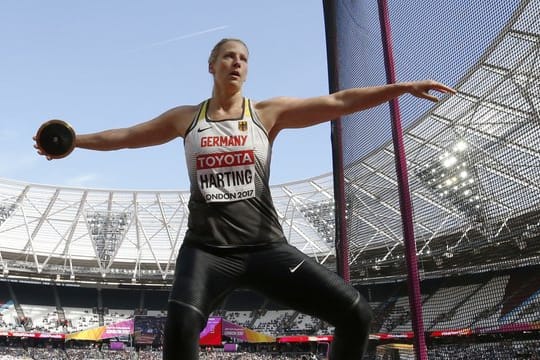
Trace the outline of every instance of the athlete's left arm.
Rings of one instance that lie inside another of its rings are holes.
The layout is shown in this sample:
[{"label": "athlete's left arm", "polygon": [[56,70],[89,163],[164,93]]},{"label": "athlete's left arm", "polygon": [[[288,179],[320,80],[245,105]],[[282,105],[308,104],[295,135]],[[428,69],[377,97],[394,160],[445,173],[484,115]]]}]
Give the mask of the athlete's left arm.
[{"label": "athlete's left arm", "polygon": [[399,83],[379,86],[347,89],[328,95],[303,99],[299,98],[281,97],[271,99],[257,103],[255,108],[261,113],[261,117],[270,135],[272,140],[280,130],[288,128],[301,128],[336,119],[342,116],[377,106],[407,93],[417,97],[427,99],[435,102],[439,99],[428,92],[434,90],[443,93],[455,93],[453,89],[441,83],[431,80]]}]

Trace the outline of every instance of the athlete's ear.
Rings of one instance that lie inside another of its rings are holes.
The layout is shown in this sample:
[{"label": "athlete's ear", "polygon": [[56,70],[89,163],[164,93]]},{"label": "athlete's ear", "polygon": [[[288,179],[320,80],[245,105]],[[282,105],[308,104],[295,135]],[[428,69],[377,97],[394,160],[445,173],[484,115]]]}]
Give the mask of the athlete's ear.
[{"label": "athlete's ear", "polygon": [[208,65],[208,69],[209,73],[214,74],[215,72],[213,65],[213,63],[209,63]]}]

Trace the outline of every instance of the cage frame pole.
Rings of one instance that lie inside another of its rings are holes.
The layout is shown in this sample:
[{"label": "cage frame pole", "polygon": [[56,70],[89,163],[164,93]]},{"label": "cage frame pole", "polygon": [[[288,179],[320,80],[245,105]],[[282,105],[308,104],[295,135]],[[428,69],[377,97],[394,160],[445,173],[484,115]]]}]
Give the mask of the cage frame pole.
[{"label": "cage frame pole", "polygon": [[[349,251],[349,242],[347,233],[346,206],[345,185],[342,136],[342,118],[334,119],[331,123],[331,138],[332,146],[333,168],[335,215],[335,242],[337,269],[338,274],[348,283],[350,282]],[[327,52],[327,61],[329,85],[329,92],[333,93],[339,90],[339,71],[337,61],[337,33],[335,19],[335,1],[331,0],[323,0],[324,16],[326,40]]]},{"label": "cage frame pole", "polygon": [[[416,360],[427,360],[427,352],[422,312],[422,306],[419,275],[415,241],[411,199],[409,187],[407,166],[401,122],[401,117],[398,98],[389,101],[395,159],[396,173],[398,184],[399,198],[403,230],[405,255],[407,266],[408,291],[414,337]],[[378,0],[378,7],[387,83],[392,84],[396,83],[396,77],[390,21],[387,0]]]}]

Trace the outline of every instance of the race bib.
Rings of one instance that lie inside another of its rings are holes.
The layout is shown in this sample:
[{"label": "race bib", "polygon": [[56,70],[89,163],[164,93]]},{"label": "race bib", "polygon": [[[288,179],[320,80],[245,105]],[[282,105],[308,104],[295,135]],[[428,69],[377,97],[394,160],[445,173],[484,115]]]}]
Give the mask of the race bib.
[{"label": "race bib", "polygon": [[201,192],[206,202],[221,202],[236,201],[254,197],[255,195],[255,155],[253,150],[243,150],[230,152],[198,155],[196,159],[196,169],[198,185]]}]

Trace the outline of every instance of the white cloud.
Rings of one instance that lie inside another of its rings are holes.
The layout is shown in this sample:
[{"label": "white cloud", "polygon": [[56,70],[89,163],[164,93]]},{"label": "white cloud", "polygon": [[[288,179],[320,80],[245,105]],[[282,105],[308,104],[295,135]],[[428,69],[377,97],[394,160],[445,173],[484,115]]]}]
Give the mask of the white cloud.
[{"label": "white cloud", "polygon": [[94,184],[98,178],[99,180],[99,175],[96,173],[86,173],[88,174],[83,174],[73,177],[66,179],[65,182],[64,182],[66,186],[79,187],[86,187],[92,185],[93,182]]},{"label": "white cloud", "polygon": [[182,35],[172,38],[152,43],[142,48],[137,49],[132,51],[142,50],[148,48],[159,46],[160,46],[181,40],[198,36],[217,31],[225,29],[229,27],[228,25],[223,25],[221,26],[215,27],[200,31]]}]

